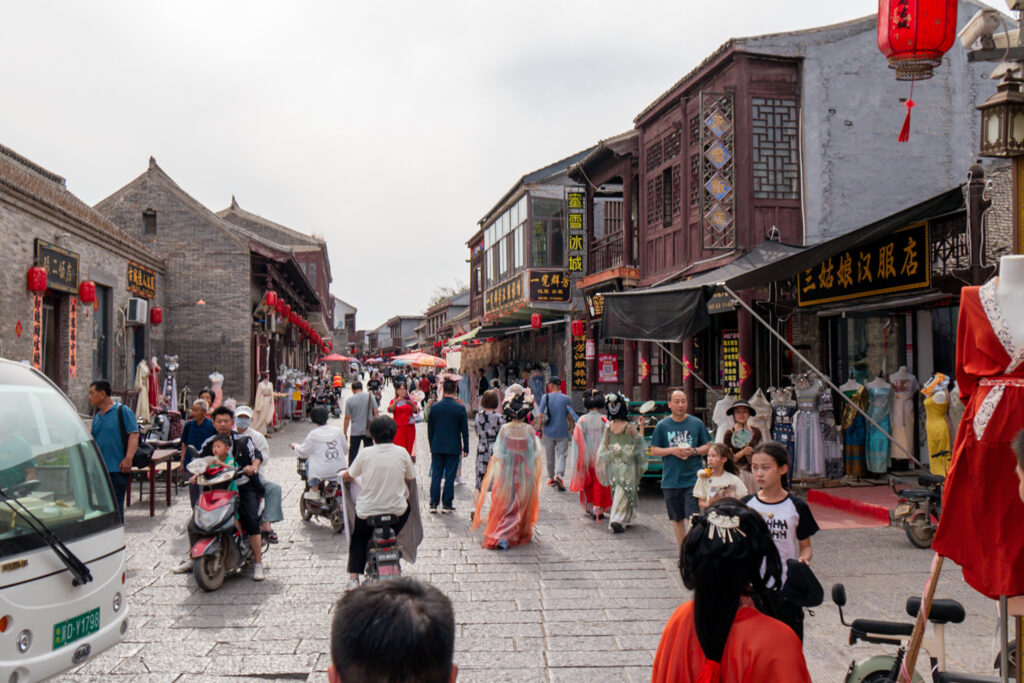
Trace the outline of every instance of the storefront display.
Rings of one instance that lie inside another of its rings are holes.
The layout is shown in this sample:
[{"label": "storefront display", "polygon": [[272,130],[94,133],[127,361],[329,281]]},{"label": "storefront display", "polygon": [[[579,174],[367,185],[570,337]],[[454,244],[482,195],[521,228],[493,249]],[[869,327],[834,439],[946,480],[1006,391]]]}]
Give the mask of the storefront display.
[{"label": "storefront display", "polygon": [[899,460],[908,460],[914,449],[914,431],[916,422],[914,418],[914,403],[919,385],[916,378],[909,372],[905,366],[901,366],[897,372],[889,376],[889,380],[893,387],[893,400],[891,416],[891,425],[894,444],[891,449],[891,458]]},{"label": "storefront display", "polygon": [[[866,472],[865,449],[866,451],[867,422],[863,415],[847,402],[844,407],[842,419],[840,425],[843,431],[843,454],[845,475],[861,478]],[[855,380],[851,379],[839,387],[842,392],[852,403],[863,411],[867,411],[869,404],[867,388]]]},{"label": "storefront display", "polygon": [[771,434],[772,415],[772,409],[771,404],[764,392],[759,388],[751,398],[749,402],[755,413],[750,419],[751,426],[758,428],[762,435],[767,435]]},{"label": "storefront display", "polygon": [[944,374],[939,373],[930,379],[921,391],[925,397],[923,403],[926,416],[926,429],[929,457],[929,469],[932,474],[946,476],[952,454],[950,408],[950,399],[948,390],[949,380]]},{"label": "storefront display", "polygon": [[840,430],[836,423],[832,391],[829,387],[824,386],[818,396],[817,405],[821,429],[824,452],[825,476],[830,479],[841,479],[844,473],[842,447]]},{"label": "storefront display", "polygon": [[793,417],[797,408],[797,404],[792,398],[792,391],[788,389],[769,389],[773,414],[772,438],[784,445],[789,453],[792,462],[795,454],[794,443]]},{"label": "storefront display", "polygon": [[869,425],[866,443],[866,465],[868,471],[877,474],[883,474],[887,472],[890,462],[891,411],[893,392],[892,386],[880,377],[866,385],[869,400],[868,415],[878,426]]},{"label": "storefront display", "polygon": [[818,396],[823,386],[820,380],[807,373],[796,378],[794,385],[796,398],[796,412],[794,416],[794,448],[795,452],[794,469],[794,477],[802,479],[825,476],[824,456],[824,446],[818,409]]}]

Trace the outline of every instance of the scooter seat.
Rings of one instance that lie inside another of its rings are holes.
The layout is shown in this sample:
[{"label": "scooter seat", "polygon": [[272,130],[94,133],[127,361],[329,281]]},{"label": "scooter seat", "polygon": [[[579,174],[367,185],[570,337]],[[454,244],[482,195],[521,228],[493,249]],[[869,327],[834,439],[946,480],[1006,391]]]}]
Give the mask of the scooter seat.
[{"label": "scooter seat", "polygon": [[387,514],[385,515],[375,515],[366,519],[366,521],[372,528],[381,528],[392,527],[398,523],[398,515]]},{"label": "scooter seat", "polygon": [[865,619],[857,619],[852,622],[851,627],[855,630],[870,634],[898,636],[909,636],[913,634],[914,625],[895,622],[884,621]]},{"label": "scooter seat", "polygon": [[[950,599],[935,599],[932,603],[928,618],[932,622],[938,624],[954,623],[959,624],[965,620],[965,609],[958,601]],[[921,597],[912,597],[907,600],[906,607],[907,614],[913,617],[918,616],[921,602]]]},{"label": "scooter seat", "polygon": [[939,484],[943,484],[945,481],[945,477],[941,475],[925,474],[918,475],[918,484],[921,486],[929,486]]}]

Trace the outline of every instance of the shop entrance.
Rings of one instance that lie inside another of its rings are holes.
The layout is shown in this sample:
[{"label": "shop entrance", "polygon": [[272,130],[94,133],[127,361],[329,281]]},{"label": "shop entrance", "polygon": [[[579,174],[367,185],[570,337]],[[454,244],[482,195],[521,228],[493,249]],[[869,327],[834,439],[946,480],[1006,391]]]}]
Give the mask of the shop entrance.
[{"label": "shop entrance", "polygon": [[41,371],[59,387],[65,388],[60,377],[59,356],[61,327],[60,323],[61,299],[56,296],[44,296],[42,304],[42,317],[41,346],[42,350]]}]

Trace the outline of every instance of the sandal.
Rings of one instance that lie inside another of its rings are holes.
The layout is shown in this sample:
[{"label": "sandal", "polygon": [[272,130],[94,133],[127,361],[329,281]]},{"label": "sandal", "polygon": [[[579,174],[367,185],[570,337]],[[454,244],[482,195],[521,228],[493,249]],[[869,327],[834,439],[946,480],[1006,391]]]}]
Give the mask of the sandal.
[{"label": "sandal", "polygon": [[267,538],[268,543],[277,544],[279,540],[277,533],[271,530],[267,532],[261,532],[263,536]]}]

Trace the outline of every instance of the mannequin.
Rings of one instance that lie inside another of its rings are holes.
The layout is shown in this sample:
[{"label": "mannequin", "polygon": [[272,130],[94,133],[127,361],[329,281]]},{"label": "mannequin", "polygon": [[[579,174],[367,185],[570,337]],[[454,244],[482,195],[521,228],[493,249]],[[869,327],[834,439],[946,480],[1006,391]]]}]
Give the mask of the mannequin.
[{"label": "mannequin", "polygon": [[758,428],[762,434],[766,436],[771,434],[771,417],[772,407],[770,402],[764,392],[759,388],[754,395],[749,401],[750,405],[757,413],[749,419],[751,426]]},{"label": "mannequin", "polygon": [[[861,478],[866,473],[865,460],[865,450],[867,430],[867,423],[864,416],[847,403],[844,403],[841,426],[844,431],[844,443],[843,447],[844,467],[846,475]],[[867,390],[864,386],[852,378],[838,388],[855,404],[862,410],[866,411],[869,405]]]},{"label": "mannequin", "polygon": [[807,374],[801,374],[794,379],[797,408],[794,418],[795,452],[795,478],[808,478],[824,476],[825,470],[823,437],[817,403],[823,384],[818,378]]},{"label": "mannequin", "polygon": [[951,421],[951,434],[955,437],[958,432],[965,410],[965,406],[960,397],[959,389],[959,385],[955,385],[949,393],[949,417]]},{"label": "mannequin", "polygon": [[170,356],[164,355],[165,362],[164,367],[166,371],[162,392],[164,403],[170,412],[174,412],[178,411],[178,393],[176,381],[176,372],[179,366],[177,356],[175,355]]},{"label": "mannequin", "polygon": [[891,417],[893,438],[904,448],[893,447],[890,452],[893,459],[908,460],[908,453],[913,453],[915,421],[913,401],[919,385],[916,378],[909,372],[905,366],[901,366],[898,371],[889,377],[894,392]]},{"label": "mannequin", "polygon": [[793,418],[798,404],[792,399],[792,389],[782,389],[770,388],[769,392],[774,417],[772,431],[772,438],[786,446],[792,462],[794,457],[794,439]]},{"label": "mannequin", "polygon": [[824,452],[825,476],[830,479],[841,479],[844,474],[843,458],[840,431],[835,418],[832,389],[824,385],[817,398],[817,407],[819,415]]},{"label": "mannequin", "polygon": [[148,380],[148,393],[150,409],[153,413],[160,409],[161,405],[159,383],[159,377],[161,369],[158,363],[156,356],[152,356],[149,363],[150,374]]},{"label": "mannequin", "polygon": [[149,395],[149,377],[150,373],[147,361],[144,359],[137,364],[134,388],[138,393],[136,408],[136,417],[140,420],[147,423],[151,422]]},{"label": "mannequin", "polygon": [[254,403],[253,417],[251,427],[258,432],[265,434],[268,430],[273,418],[274,412],[274,407],[273,386],[269,380],[268,374],[264,373],[261,377],[261,381],[258,383]]},{"label": "mannequin", "polygon": [[211,412],[222,404],[223,400],[223,390],[222,385],[225,377],[220,373],[215,371],[208,376],[211,383],[211,389],[213,396],[213,403],[210,407]]},{"label": "mannequin", "polygon": [[880,377],[866,385],[869,402],[868,414],[882,429],[881,431],[872,425],[869,426],[866,444],[866,455],[867,471],[876,474],[884,474],[888,470],[890,462],[890,442],[887,435],[891,433],[891,423],[890,416],[893,393],[893,389],[891,385]]},{"label": "mannequin", "polygon": [[722,399],[717,402],[714,409],[712,418],[717,427],[714,440],[719,443],[724,441],[724,434],[735,425],[735,421],[728,413],[728,411],[736,401],[735,397],[726,394]]},{"label": "mannequin", "polygon": [[957,437],[943,496],[943,518],[933,542],[933,550],[960,565],[967,583],[990,598],[1024,594],[1024,537],[1018,525],[1024,516],[1024,506],[1018,494],[1012,440],[1024,427],[1024,357],[1024,256],[1001,257],[999,278],[979,287],[966,287],[961,290],[956,367],[957,384],[966,409]]},{"label": "mannequin", "polygon": [[952,430],[949,414],[948,377],[942,373],[938,373],[930,379],[921,392],[925,396],[924,405],[926,416],[926,431],[928,443],[929,459],[929,469],[932,474],[945,476],[948,471],[952,448],[950,435]]}]

